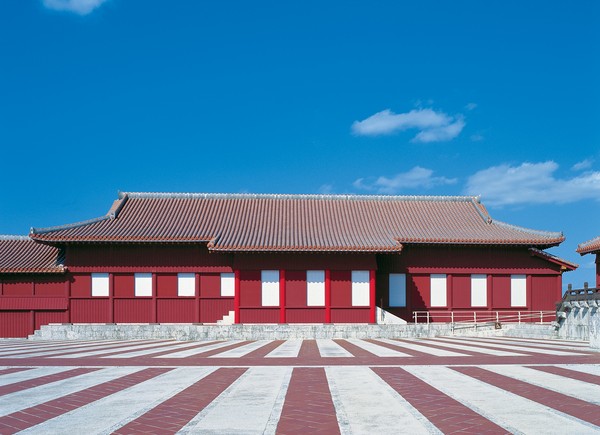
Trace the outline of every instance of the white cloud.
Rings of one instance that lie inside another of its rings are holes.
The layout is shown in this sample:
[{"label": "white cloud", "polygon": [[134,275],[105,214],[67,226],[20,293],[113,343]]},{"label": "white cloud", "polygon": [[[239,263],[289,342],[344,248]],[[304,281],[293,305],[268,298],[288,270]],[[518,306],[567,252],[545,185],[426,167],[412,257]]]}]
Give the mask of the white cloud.
[{"label": "white cloud", "polygon": [[481,170],[469,177],[464,193],[471,195],[482,194],[482,199],[487,205],[494,206],[516,205],[525,203],[534,204],[547,204],[551,203],[560,204],[571,203],[586,199],[595,200],[600,200],[600,172],[587,172],[572,178],[558,178],[554,175],[560,165],[552,161],[537,163],[524,163],[518,166],[512,166],[505,164]]},{"label": "white cloud", "polygon": [[87,15],[107,1],[108,0],[43,0],[43,5],[47,8],[55,10],[72,12],[81,15]]},{"label": "white cloud", "polygon": [[454,122],[447,125],[424,130],[418,133],[413,140],[415,142],[420,142],[427,143],[431,142],[448,141],[459,135],[465,125],[463,117],[459,115]]},{"label": "white cloud", "polygon": [[471,141],[476,142],[478,142],[484,140],[484,136],[477,133],[470,136]]},{"label": "white cloud", "polygon": [[442,112],[437,112],[431,109],[414,109],[409,112],[397,114],[388,109],[386,109],[371,116],[361,121],[355,121],[352,125],[352,132],[357,135],[364,136],[373,136],[390,134],[409,129],[416,129],[421,131],[413,138],[413,142],[425,142],[446,141],[452,139],[460,134],[465,125],[464,118],[460,115],[454,117]]},{"label": "white cloud", "polygon": [[466,110],[471,111],[475,109],[478,105],[476,103],[470,102],[472,103],[468,103],[465,107]]},{"label": "white cloud", "polygon": [[574,171],[579,171],[591,168],[593,161],[589,159],[584,159],[584,160],[577,163],[573,165],[571,169]]},{"label": "white cloud", "polygon": [[334,188],[333,184],[322,184],[318,189],[318,193],[323,194],[331,194],[334,192]]},{"label": "white cloud", "polygon": [[406,172],[397,174],[391,178],[383,176],[368,179],[362,178],[357,179],[353,184],[354,187],[363,190],[373,191],[378,193],[393,194],[405,189],[425,188],[426,189],[441,185],[455,184],[457,179],[451,179],[444,177],[437,177],[433,176],[433,170],[417,166]]}]

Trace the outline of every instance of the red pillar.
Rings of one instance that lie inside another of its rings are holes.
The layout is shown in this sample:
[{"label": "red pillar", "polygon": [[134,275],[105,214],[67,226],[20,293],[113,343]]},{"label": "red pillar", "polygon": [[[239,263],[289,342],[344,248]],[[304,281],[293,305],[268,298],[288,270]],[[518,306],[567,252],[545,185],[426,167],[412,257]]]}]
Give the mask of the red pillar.
[{"label": "red pillar", "polygon": [[331,283],[330,270],[325,270],[325,323],[331,323]]},{"label": "red pillar", "polygon": [[370,308],[369,323],[376,323],[376,297],[375,274],[375,270],[369,270],[369,277],[370,299]]},{"label": "red pillar", "polygon": [[201,322],[200,313],[200,277],[198,273],[196,273],[195,276],[195,320],[196,324]]},{"label": "red pillar", "polygon": [[66,312],[67,318],[66,322],[71,324],[71,291],[70,289],[71,285],[71,281],[68,276],[65,282],[65,292],[67,299],[67,308]]},{"label": "red pillar", "polygon": [[234,302],[235,320],[234,324],[239,324],[240,322],[240,271],[235,269],[234,274],[235,285]]},{"label": "red pillar", "polygon": [[527,308],[530,312],[533,309],[532,304],[532,275],[527,274],[529,275],[526,275],[526,300]]},{"label": "red pillar", "polygon": [[449,310],[452,311],[453,309],[453,281],[452,274],[447,274],[447,301],[446,305]]},{"label": "red pillar", "polygon": [[109,273],[109,323],[114,323],[114,275],[111,273]]},{"label": "red pillar", "polygon": [[490,273],[487,276],[487,306],[489,310],[492,310],[493,306],[493,277]]},{"label": "red pillar", "polygon": [[152,309],[151,322],[153,323],[157,323],[157,275],[154,273],[152,273]]},{"label": "red pillar", "polygon": [[286,307],[285,288],[286,290],[285,277],[285,270],[279,270],[279,292],[280,312],[280,316],[279,323],[286,323],[286,313],[285,311]]},{"label": "red pillar", "polygon": [[600,253],[597,253],[596,256],[596,288],[600,288]]}]

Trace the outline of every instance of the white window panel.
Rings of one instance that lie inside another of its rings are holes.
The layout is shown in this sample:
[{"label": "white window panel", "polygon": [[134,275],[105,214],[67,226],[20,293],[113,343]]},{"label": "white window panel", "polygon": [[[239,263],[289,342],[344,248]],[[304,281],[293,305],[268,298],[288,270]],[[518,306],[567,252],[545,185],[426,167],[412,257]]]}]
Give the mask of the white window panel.
[{"label": "white window panel", "polygon": [[279,270],[264,270],[261,272],[262,290],[262,306],[279,306]]},{"label": "white window panel", "polygon": [[369,271],[352,271],[352,306],[370,306],[370,294],[369,275]]},{"label": "white window panel", "polygon": [[406,274],[391,273],[389,276],[389,307],[406,307]]},{"label": "white window panel", "polygon": [[221,297],[231,297],[235,296],[235,273],[221,273]]},{"label": "white window panel", "polygon": [[195,286],[196,281],[194,273],[178,273],[178,296],[195,296],[196,291]]},{"label": "white window panel", "polygon": [[430,291],[430,307],[447,307],[447,279],[446,274],[431,274],[430,278],[431,282]]},{"label": "white window panel", "polygon": [[307,306],[325,306],[325,272],[322,270],[308,270],[307,273]]},{"label": "white window panel", "polygon": [[526,307],[526,275],[511,275],[511,307]]},{"label": "white window panel", "polygon": [[109,273],[92,273],[91,276],[92,281],[91,282],[91,295],[94,297],[98,297],[109,296]]},{"label": "white window panel", "polygon": [[487,275],[479,274],[472,274],[471,277],[471,307],[487,307]]},{"label": "white window panel", "polygon": [[152,273],[135,273],[135,296],[152,296]]}]

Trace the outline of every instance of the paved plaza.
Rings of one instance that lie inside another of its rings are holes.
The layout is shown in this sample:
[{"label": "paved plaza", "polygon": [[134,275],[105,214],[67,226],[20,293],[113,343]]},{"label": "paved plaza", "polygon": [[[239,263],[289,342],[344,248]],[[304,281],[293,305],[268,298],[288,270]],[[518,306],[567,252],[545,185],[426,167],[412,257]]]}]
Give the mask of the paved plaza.
[{"label": "paved plaza", "polygon": [[0,433],[75,434],[160,434],[164,433],[241,434],[353,433],[357,434],[480,433],[600,433],[600,353],[590,352],[587,343],[502,337],[443,337],[428,339],[233,341],[192,342],[168,340],[109,341],[56,341],[0,340]]}]

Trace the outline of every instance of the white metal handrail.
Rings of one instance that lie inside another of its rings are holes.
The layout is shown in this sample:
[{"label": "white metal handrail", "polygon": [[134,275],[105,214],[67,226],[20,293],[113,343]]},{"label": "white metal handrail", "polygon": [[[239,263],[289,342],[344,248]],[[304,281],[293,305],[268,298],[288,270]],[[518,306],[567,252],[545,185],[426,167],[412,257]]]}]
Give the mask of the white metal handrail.
[{"label": "white metal handrail", "polygon": [[[441,322],[456,324],[471,324],[475,325],[485,323],[520,323],[524,322],[531,323],[548,324],[555,320],[556,315],[556,311],[413,311],[413,317],[414,323],[432,323],[432,317],[435,317],[436,322],[443,321]],[[546,321],[548,318],[552,319]]]}]

